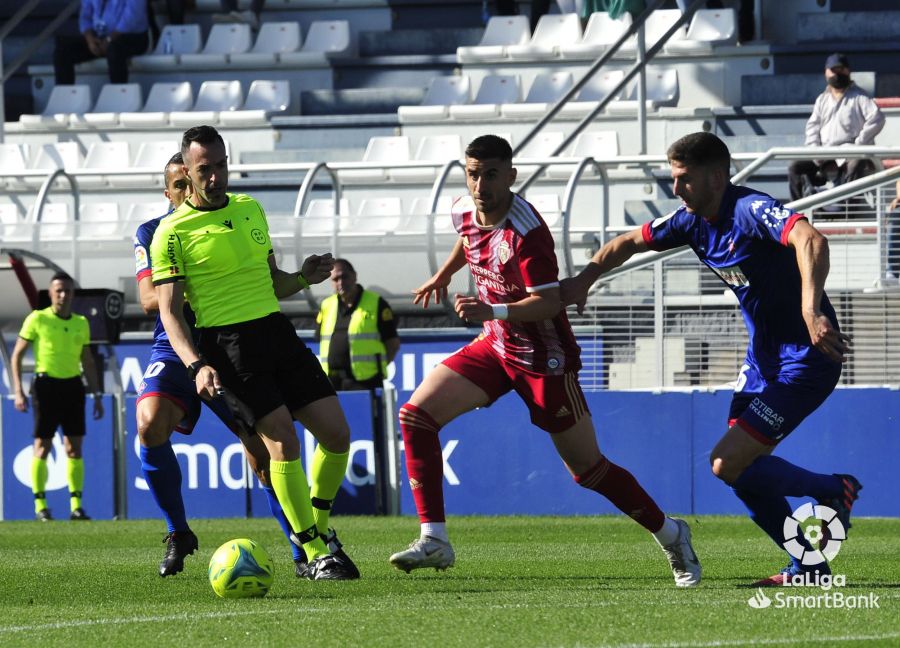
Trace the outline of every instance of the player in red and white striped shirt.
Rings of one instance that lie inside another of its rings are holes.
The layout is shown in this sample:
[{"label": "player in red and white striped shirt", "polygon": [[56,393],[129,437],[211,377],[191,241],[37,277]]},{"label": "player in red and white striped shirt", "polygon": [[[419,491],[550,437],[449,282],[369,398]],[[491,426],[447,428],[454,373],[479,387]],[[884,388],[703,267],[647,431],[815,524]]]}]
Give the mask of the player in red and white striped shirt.
[{"label": "player in red and white striped shirt", "polygon": [[509,143],[491,134],[474,139],[466,149],[466,178],[470,196],[457,200],[452,209],[453,223],[460,236],[443,268],[415,292],[415,303],[445,300],[452,275],[468,263],[477,287],[477,297],[455,295],[455,310],[462,319],[485,323],[481,336],[433,369],[399,412],[409,479],[421,524],[421,537],[389,559],[394,566],[405,571],[424,567],[447,568],[455,562],[455,556],[446,531],[443,495],[443,465],[438,433],[440,428],[467,411],[490,405],[502,395],[514,389],[529,408],[532,422],[549,433],[559,454],[578,484],[601,494],[653,534],[666,553],[678,586],[687,588],[700,582],[701,569],[690,543],[690,530],[684,521],[667,518],[631,474],[602,455],[577,375],[581,366],[578,346],[561,303],[557,264],[552,236],[545,222],[531,204],[511,191],[516,175]]}]

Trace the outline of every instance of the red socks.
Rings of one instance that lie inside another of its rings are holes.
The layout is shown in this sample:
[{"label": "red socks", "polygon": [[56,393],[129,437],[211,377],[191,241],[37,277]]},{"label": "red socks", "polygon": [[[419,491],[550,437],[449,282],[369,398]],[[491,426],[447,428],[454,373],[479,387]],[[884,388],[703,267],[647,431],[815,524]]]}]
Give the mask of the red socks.
[{"label": "red socks", "polygon": [[652,533],[659,532],[666,518],[655,502],[640,485],[631,473],[602,456],[600,461],[592,468],[580,475],[576,475],[574,479],[579,485],[603,495],[619,509]]},{"label": "red socks", "polygon": [[445,522],[445,513],[443,495],[443,461],[438,434],[440,427],[426,411],[408,403],[400,407],[399,418],[405,449],[405,460],[411,488],[420,522]]}]

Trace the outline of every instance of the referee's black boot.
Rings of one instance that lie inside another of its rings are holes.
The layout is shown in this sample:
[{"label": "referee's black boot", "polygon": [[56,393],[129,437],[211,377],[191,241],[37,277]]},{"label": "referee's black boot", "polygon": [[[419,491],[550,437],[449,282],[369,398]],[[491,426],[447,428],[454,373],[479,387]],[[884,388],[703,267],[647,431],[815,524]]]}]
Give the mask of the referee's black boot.
[{"label": "referee's black boot", "polygon": [[45,522],[54,520],[53,519],[50,509],[46,508],[41,510],[36,513],[36,520]]},{"label": "referee's black boot", "polygon": [[167,535],[163,540],[167,545],[167,549],[163,560],[159,566],[159,573],[161,577],[173,575],[183,571],[185,557],[194,553],[198,548],[198,540],[195,534],[190,530],[174,532]]},{"label": "referee's black boot", "polygon": [[91,520],[91,517],[87,514],[83,508],[79,507],[71,512],[70,516],[70,520],[85,520],[83,521]]}]

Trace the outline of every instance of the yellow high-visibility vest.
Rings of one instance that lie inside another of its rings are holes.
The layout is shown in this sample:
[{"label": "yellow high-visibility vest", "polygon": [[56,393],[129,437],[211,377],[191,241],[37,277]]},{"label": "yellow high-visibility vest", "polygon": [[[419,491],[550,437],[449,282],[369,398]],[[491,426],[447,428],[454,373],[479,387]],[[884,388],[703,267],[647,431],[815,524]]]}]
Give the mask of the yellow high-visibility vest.
[{"label": "yellow high-visibility vest", "polygon": [[[367,290],[363,290],[359,303],[351,315],[348,329],[351,369],[354,380],[361,382],[373,378],[379,374],[378,359],[381,363],[380,376],[387,376],[387,354],[378,329],[378,315],[379,295]],[[335,328],[340,308],[339,296],[335,294],[323,300],[317,320],[320,326],[320,361],[326,374],[329,372],[328,359],[331,338]]]}]

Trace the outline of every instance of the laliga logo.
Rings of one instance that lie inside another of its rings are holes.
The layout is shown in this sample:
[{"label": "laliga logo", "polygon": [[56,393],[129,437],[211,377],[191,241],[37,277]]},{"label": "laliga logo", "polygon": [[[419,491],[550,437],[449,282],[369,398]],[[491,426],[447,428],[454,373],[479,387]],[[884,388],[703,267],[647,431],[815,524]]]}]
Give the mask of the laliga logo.
[{"label": "laliga logo", "polygon": [[[807,503],[795,510],[791,516],[786,518],[783,527],[785,541],[783,545],[790,555],[800,561],[804,565],[817,565],[831,560],[838,554],[842,543],[846,538],[846,532],[835,511],[829,507]],[[818,549],[807,549],[799,539],[800,527],[801,523],[813,517],[817,523],[811,523],[804,527],[803,536],[809,544]],[[825,536],[822,528],[823,523],[828,530],[827,539],[823,547],[819,545]]]},{"label": "laliga logo", "polygon": [[[67,488],[66,463],[66,453],[59,435],[55,435],[53,441],[53,448],[47,459],[48,469],[48,478],[45,491],[52,491]],[[13,466],[14,474],[18,481],[30,489],[32,485],[31,468],[33,449],[30,445],[20,451],[15,457]]]}]

